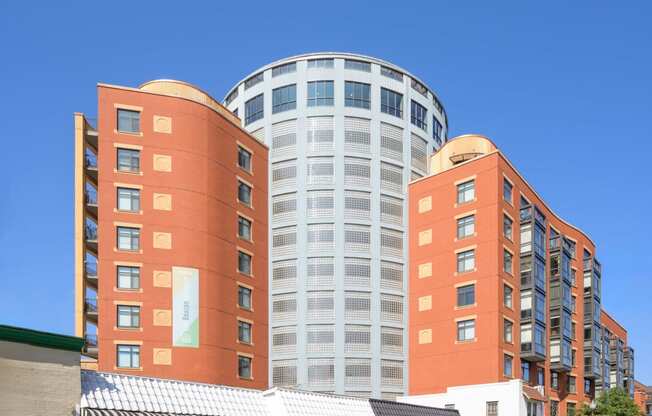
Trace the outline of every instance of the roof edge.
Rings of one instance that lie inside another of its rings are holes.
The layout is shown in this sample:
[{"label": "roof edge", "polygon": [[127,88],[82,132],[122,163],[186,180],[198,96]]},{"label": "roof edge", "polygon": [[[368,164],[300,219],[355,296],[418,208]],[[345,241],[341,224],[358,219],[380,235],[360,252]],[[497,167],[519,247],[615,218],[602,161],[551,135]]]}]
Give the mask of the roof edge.
[{"label": "roof edge", "polygon": [[6,325],[0,325],[0,340],[5,341],[24,344],[61,350],[79,352],[80,354],[84,344],[84,340],[78,337],[36,330],[25,328]]}]

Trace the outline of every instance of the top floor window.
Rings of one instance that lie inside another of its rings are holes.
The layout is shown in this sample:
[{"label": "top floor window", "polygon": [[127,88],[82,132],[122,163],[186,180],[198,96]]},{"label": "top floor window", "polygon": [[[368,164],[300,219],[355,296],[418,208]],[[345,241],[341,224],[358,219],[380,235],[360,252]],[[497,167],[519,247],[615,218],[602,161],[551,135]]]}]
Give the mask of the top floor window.
[{"label": "top floor window", "polygon": [[383,66],[381,66],[381,71],[380,69],[381,74],[387,77],[398,81],[402,81],[403,79],[403,74],[390,68]]},{"label": "top floor window", "polygon": [[226,106],[227,106],[237,98],[239,93],[238,90],[238,88],[236,88],[226,97],[225,102]]},{"label": "top floor window", "polygon": [[474,179],[466,182],[458,184],[457,187],[457,203],[460,204],[472,201],[475,199],[475,194]]},{"label": "top floor window", "polygon": [[367,72],[371,72],[371,64],[368,62],[353,60],[346,59],[345,61],[345,65],[344,65],[346,69],[350,69],[362,71]]},{"label": "top floor window", "polygon": [[513,193],[513,185],[506,179],[504,179],[503,190],[503,197],[505,201],[511,204],[512,203]]},{"label": "top floor window", "polygon": [[424,85],[417,81],[413,79],[411,81],[411,85],[413,89],[421,94],[425,97],[427,97],[427,89]]},{"label": "top floor window", "polygon": [[327,58],[323,59],[314,59],[308,60],[308,64],[307,67],[310,68],[333,68],[334,66],[334,59],[330,58]]},{"label": "top floor window", "polygon": [[416,102],[417,101],[411,100],[411,120],[412,124],[424,130],[427,130],[427,121],[426,119],[427,115],[427,111],[425,107]]},{"label": "top floor window", "polygon": [[264,73],[262,72],[255,75],[254,75],[245,81],[244,86],[245,90],[246,90],[263,81],[264,77]]},{"label": "top floor window", "polygon": [[286,64],[280,65],[276,67],[272,68],[272,77],[274,77],[282,75],[296,72],[296,62],[292,62]]},{"label": "top floor window", "polygon": [[433,116],[433,137],[437,142],[441,144],[442,135],[443,131],[443,127],[441,123],[439,122],[435,116]]},{"label": "top floor window", "polygon": [[402,94],[393,91],[385,88],[381,88],[381,112],[392,115],[397,117],[402,118]]},{"label": "top floor window", "polygon": [[277,113],[294,109],[296,108],[296,84],[292,84],[274,89],[272,93],[272,113]]},{"label": "top floor window", "polygon": [[245,126],[257,120],[261,119],[264,115],[264,99],[263,94],[261,94],[249,100],[245,104]]},{"label": "top floor window", "polygon": [[345,81],[345,106],[350,107],[355,107],[359,108],[370,109],[370,85],[368,84],[350,81]]},{"label": "top floor window", "polygon": [[251,171],[251,163],[252,153],[240,146],[238,146],[238,166],[243,169],[247,171]]},{"label": "top floor window", "polygon": [[138,133],[140,132],[140,112],[131,110],[121,109],[117,109],[117,129],[119,132]]}]

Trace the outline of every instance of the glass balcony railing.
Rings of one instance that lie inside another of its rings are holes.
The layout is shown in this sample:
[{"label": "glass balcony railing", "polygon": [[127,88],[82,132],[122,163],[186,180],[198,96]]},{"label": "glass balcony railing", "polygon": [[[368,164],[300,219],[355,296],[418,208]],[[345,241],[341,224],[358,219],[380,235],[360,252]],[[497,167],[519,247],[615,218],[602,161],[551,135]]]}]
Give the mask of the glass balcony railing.
[{"label": "glass balcony railing", "polygon": [[85,197],[85,203],[88,205],[97,205],[97,191],[93,189],[89,189],[88,186],[84,193]]},{"label": "glass balcony railing", "polygon": [[97,157],[94,153],[87,149],[84,156],[85,162],[85,167],[88,169],[97,169]]},{"label": "glass balcony railing", "polygon": [[87,224],[85,228],[85,234],[86,240],[91,241],[96,241],[98,236],[97,230],[97,226],[92,226]]},{"label": "glass balcony railing", "polygon": [[85,267],[86,275],[89,277],[97,277],[97,263],[93,262],[85,262]]},{"label": "glass balcony railing", "polygon": [[85,346],[87,349],[90,348],[97,348],[98,345],[97,336],[96,334],[86,334],[84,338],[85,340]]},{"label": "glass balcony railing", "polygon": [[96,313],[98,312],[97,305],[97,299],[95,298],[90,298],[90,297],[85,299],[85,311],[89,313]]}]

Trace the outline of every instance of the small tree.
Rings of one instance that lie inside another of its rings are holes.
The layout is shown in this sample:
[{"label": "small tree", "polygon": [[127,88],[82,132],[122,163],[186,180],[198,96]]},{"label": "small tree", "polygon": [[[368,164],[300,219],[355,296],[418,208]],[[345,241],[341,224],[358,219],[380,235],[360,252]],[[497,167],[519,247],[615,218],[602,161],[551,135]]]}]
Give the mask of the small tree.
[{"label": "small tree", "polygon": [[643,412],[639,408],[631,397],[622,388],[615,388],[602,392],[597,399],[593,409],[585,403],[581,408],[577,416],[642,416]]}]

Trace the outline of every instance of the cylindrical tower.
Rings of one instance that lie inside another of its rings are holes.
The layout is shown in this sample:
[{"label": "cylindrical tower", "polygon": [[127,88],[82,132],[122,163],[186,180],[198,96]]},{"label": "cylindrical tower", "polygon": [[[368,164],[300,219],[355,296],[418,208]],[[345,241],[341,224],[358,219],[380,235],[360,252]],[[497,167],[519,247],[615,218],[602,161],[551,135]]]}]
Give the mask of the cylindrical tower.
[{"label": "cylindrical tower", "polygon": [[244,128],[270,146],[270,370],[270,385],[295,387],[308,390],[365,396],[391,398],[406,391],[407,379],[407,220],[406,188],[409,181],[426,174],[428,156],[446,140],[447,122],[445,111],[435,93],[416,77],[391,63],[365,56],[343,53],[314,53],[287,58],[262,67],[236,85],[225,97],[226,107],[241,117]]}]

